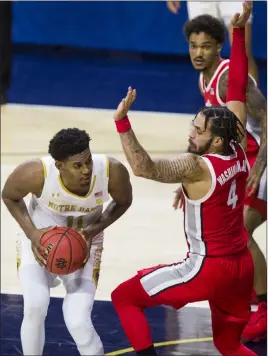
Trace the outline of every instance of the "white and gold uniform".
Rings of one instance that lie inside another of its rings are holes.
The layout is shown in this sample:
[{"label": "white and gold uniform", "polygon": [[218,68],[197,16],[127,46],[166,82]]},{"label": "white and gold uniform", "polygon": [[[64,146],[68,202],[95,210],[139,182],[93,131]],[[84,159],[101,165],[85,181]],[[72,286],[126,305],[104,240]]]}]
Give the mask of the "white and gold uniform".
[{"label": "white and gold uniform", "polygon": [[[67,226],[77,229],[84,228],[94,223],[101,215],[103,211],[103,204],[109,200],[108,186],[109,176],[109,162],[106,155],[98,154],[92,154],[93,166],[91,184],[88,194],[82,197],[72,193],[64,186],[53,158],[49,156],[42,158],[45,178],[41,197],[32,196],[29,205],[29,213],[36,227],[43,228],[50,226]],[[102,344],[91,322],[91,313],[100,269],[103,239],[103,231],[94,238],[90,252],[90,257],[85,267],[71,274],[64,276],[59,276],[66,290],[66,294],[63,304],[63,312],[66,325],[76,344],[81,355],[99,355],[103,354]],[[24,298],[24,317],[21,332],[23,351],[25,355],[33,354],[38,355],[42,354],[44,343],[44,322],[47,312],[50,295],[49,290],[57,276],[49,272],[37,263],[32,252],[30,240],[21,231],[17,245],[18,270]]]}]

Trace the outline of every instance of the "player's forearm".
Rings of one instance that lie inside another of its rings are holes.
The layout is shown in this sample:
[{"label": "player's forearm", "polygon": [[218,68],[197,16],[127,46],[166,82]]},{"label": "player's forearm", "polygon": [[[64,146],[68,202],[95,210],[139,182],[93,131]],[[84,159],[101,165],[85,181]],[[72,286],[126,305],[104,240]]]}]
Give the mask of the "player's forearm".
[{"label": "player's forearm", "polygon": [[231,50],[229,70],[228,83],[227,102],[233,101],[246,102],[246,91],[248,79],[248,60],[246,51],[245,40],[245,28],[233,28],[233,41]]},{"label": "player's forearm", "polygon": [[150,156],[141,145],[138,141],[135,134],[131,128],[128,132],[120,133],[120,138],[121,142],[125,155],[132,170],[135,175],[151,179],[149,178],[153,176],[154,164]]},{"label": "player's forearm", "polygon": [[3,197],[3,201],[10,213],[17,222],[24,232],[28,238],[30,238],[32,233],[36,228],[34,225],[32,220],[29,214],[25,203],[23,199],[22,199],[18,201],[14,201]]},{"label": "player's forearm", "polygon": [[112,200],[107,207],[103,213],[98,221],[94,224],[94,228],[99,232],[103,231],[104,230],[111,225],[123,215],[128,209],[131,205],[132,201],[132,197],[131,199],[123,205],[118,204],[116,201]]},{"label": "player's forearm", "polygon": [[266,117],[264,121],[263,119],[262,125],[260,141],[260,146],[256,160],[254,165],[256,166],[258,170],[262,170],[262,174],[267,164],[267,121]]}]

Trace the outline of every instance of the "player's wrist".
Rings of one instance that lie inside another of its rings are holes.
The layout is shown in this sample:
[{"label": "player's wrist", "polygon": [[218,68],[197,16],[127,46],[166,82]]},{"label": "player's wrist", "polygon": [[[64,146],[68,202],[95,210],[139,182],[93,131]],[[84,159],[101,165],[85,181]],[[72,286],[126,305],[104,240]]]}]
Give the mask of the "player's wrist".
[{"label": "player's wrist", "polygon": [[127,115],[125,115],[122,119],[118,120],[115,120],[115,122],[116,128],[118,133],[123,133],[127,132],[131,129],[131,125]]},{"label": "player's wrist", "polygon": [[245,33],[245,27],[233,27],[233,36],[241,36],[241,38],[243,37],[244,39]]}]

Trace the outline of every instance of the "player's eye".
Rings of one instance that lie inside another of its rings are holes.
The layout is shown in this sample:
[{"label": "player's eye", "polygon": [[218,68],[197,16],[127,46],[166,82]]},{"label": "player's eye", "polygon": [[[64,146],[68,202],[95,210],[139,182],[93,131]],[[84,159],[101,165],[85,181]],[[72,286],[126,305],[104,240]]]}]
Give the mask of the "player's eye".
[{"label": "player's eye", "polygon": [[72,166],[76,169],[77,169],[81,168],[81,164],[75,164]]}]

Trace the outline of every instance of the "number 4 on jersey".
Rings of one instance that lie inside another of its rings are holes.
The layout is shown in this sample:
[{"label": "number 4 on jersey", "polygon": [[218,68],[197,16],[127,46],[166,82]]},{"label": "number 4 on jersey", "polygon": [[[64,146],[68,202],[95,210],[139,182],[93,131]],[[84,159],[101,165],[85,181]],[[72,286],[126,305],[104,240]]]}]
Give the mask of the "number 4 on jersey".
[{"label": "number 4 on jersey", "polygon": [[236,193],[236,180],[234,180],[231,185],[230,188],[228,198],[227,204],[228,206],[232,206],[232,209],[235,209],[237,204],[238,197]]}]

